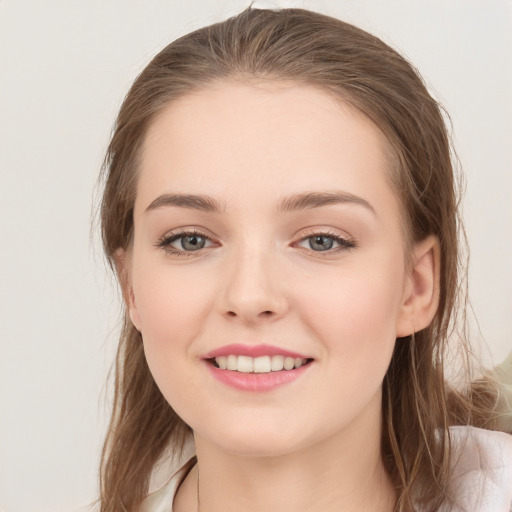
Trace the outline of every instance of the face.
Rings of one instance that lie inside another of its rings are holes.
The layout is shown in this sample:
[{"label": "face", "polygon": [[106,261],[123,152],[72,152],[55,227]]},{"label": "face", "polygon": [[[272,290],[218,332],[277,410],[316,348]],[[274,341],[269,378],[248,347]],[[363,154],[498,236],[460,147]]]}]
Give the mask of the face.
[{"label": "face", "polygon": [[264,84],[223,83],[176,100],[154,120],[144,141],[134,214],[134,240],[126,256],[130,317],[142,334],[146,358],[156,382],[171,406],[198,435],[224,450],[244,454],[287,453],[348,432],[364,437],[380,429],[381,388],[402,319],[408,285],[399,204],[389,183],[385,140],[377,127],[355,109],[314,88],[273,82]]}]

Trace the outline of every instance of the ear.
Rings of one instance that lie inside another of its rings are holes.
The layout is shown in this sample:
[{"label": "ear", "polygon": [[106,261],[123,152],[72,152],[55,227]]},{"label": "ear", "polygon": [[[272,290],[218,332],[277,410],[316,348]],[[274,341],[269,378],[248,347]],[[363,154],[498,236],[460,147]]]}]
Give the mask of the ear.
[{"label": "ear", "polygon": [[131,281],[130,262],[129,252],[121,248],[118,248],[115,253],[115,262],[117,274],[121,288],[126,309],[128,312],[131,320],[136,329],[140,332],[141,330],[141,320],[137,308],[132,283]]},{"label": "ear", "polygon": [[439,304],[440,258],[440,250],[438,238],[433,235],[414,245],[411,258],[411,268],[405,282],[403,299],[401,309],[397,318],[396,331],[396,337],[404,337],[426,328],[433,320]]}]

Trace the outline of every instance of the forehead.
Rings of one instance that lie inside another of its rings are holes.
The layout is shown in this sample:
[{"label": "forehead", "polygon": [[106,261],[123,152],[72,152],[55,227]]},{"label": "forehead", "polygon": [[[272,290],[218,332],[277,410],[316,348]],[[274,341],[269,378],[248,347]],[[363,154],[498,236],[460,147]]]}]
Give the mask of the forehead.
[{"label": "forehead", "polygon": [[277,81],[232,82],[218,82],[208,88],[188,94],[170,103],[151,123],[143,143],[137,199],[140,208],[160,192],[191,192],[215,195],[235,203],[239,195],[265,198],[313,189],[328,190],[341,187],[349,193],[377,198],[392,193],[388,177],[388,146],[384,136],[374,123],[349,104],[322,90],[309,86]]}]

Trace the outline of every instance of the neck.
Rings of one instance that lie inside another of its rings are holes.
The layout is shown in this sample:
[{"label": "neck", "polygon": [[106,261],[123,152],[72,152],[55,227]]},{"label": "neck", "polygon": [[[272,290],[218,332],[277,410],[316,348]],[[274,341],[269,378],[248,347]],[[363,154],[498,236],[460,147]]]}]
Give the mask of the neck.
[{"label": "neck", "polygon": [[247,456],[228,452],[218,448],[196,434],[195,438],[198,463],[180,489],[173,508],[176,512],[196,510],[199,497],[199,512],[259,512],[263,510],[305,512],[362,512],[367,511],[392,512],[396,502],[396,494],[382,462],[380,442],[380,427],[372,432],[362,432],[355,429],[353,433],[343,431],[321,441],[290,453],[267,457]]}]

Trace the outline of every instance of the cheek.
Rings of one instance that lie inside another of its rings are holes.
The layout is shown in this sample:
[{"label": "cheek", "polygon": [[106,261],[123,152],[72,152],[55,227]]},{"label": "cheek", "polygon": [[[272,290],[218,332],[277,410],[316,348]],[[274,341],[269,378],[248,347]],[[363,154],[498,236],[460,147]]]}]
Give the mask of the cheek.
[{"label": "cheek", "polygon": [[320,329],[325,333],[335,333],[344,334],[346,340],[354,340],[370,342],[372,338],[394,336],[396,318],[400,308],[402,294],[401,289],[402,278],[398,273],[393,273],[390,266],[389,276],[376,274],[371,271],[356,273],[349,272],[345,275],[328,279],[324,286],[317,281],[314,286],[310,286],[301,293],[303,300],[303,309],[306,313],[310,323],[315,324],[315,329]]},{"label": "cheek", "polygon": [[196,398],[201,395],[201,384],[194,373],[190,362],[195,356],[193,341],[199,337],[204,324],[204,317],[212,307],[209,298],[212,294],[184,272],[175,272],[168,268],[163,269],[155,264],[144,264],[139,267],[141,272],[134,272],[133,284],[137,308],[141,321],[141,330],[147,363],[155,381],[167,401],[184,421],[188,423],[191,410],[202,410]]},{"label": "cheek", "polygon": [[388,367],[396,340],[396,321],[401,305],[404,274],[402,264],[390,261],[386,264],[375,266],[369,265],[359,270],[351,269],[332,277],[323,284],[317,282],[315,287],[309,286],[302,294],[302,304],[303,318],[309,328],[321,341],[327,359],[333,361],[344,376],[343,384],[356,387],[365,384],[361,380],[361,376],[368,376],[379,385]]},{"label": "cheek", "polygon": [[135,266],[132,279],[137,311],[140,315],[142,331],[149,333],[158,332],[162,335],[170,329],[179,329],[183,322],[191,321],[207,305],[209,293],[206,288],[208,281],[201,281],[185,271],[178,271],[170,266],[166,269],[164,265],[151,261],[145,263],[141,261],[139,265]]},{"label": "cheek", "polygon": [[[325,377],[312,392],[310,399],[316,401],[320,410],[328,410],[332,421],[325,423],[329,425],[346,425],[368,408],[368,404],[374,404],[380,411],[380,390],[392,356],[396,340],[395,320],[400,301],[400,296],[392,279],[368,274],[361,276],[351,275],[340,281],[327,293],[309,293],[310,299],[304,301],[303,320],[321,343],[323,350],[323,363],[322,373]],[[333,403],[339,404],[339,407],[332,407]]]},{"label": "cheek", "polygon": [[176,272],[169,268],[163,269],[156,264],[146,263],[134,268],[133,285],[136,307],[141,323],[141,329],[147,360],[158,384],[162,375],[165,380],[169,369],[169,361],[175,362],[178,368],[178,362],[191,356],[192,343],[199,335],[204,324],[202,320],[212,308],[212,303],[210,299],[214,294],[186,272]]}]

